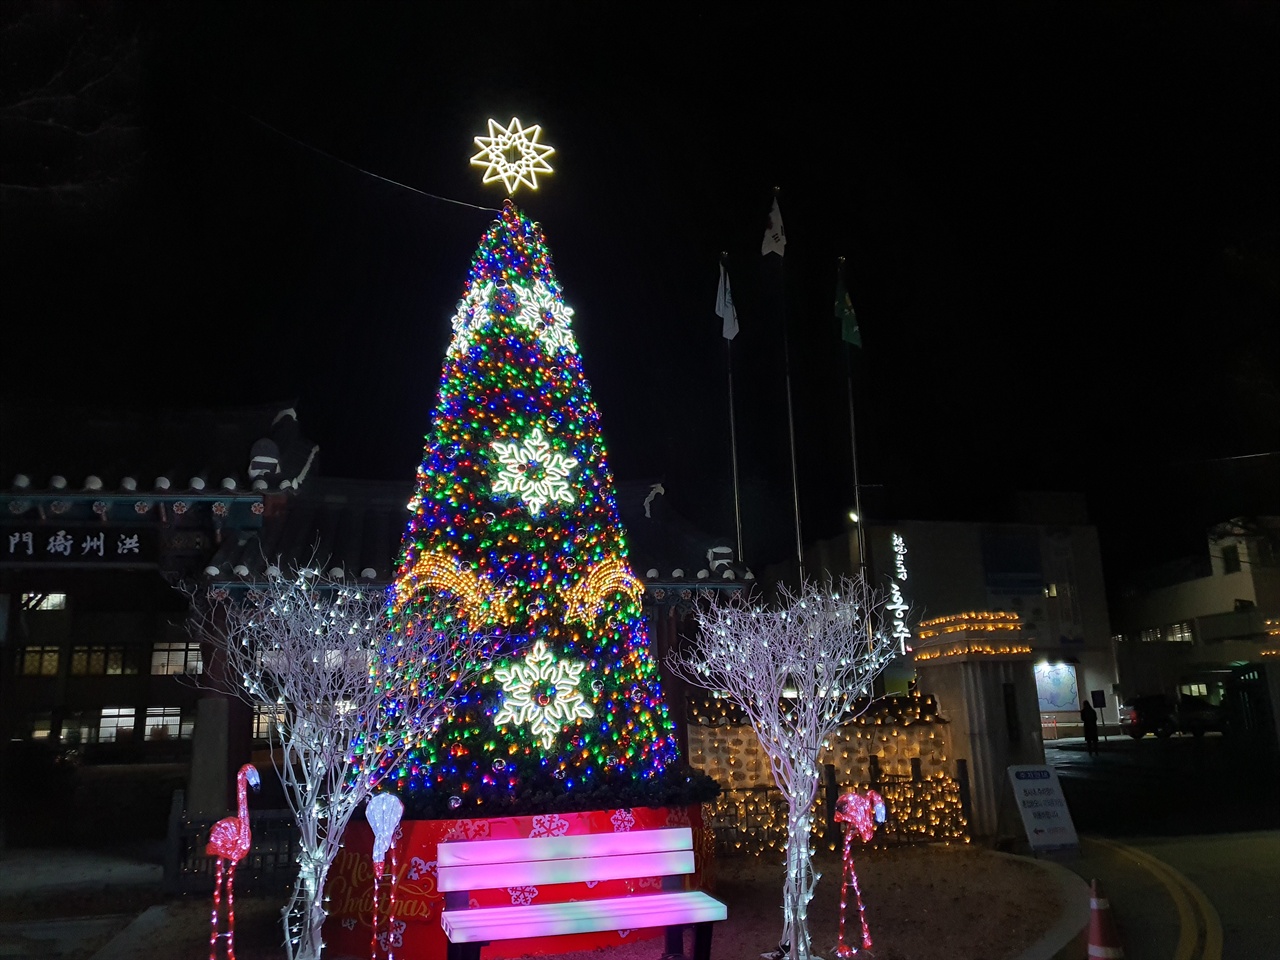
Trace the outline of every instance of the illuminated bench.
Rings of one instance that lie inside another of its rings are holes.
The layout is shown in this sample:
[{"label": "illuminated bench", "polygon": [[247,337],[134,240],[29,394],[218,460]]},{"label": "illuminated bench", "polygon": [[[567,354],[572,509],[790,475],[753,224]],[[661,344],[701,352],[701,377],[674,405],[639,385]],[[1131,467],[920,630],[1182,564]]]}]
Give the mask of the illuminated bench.
[{"label": "illuminated bench", "polygon": [[[438,889],[445,894],[441,923],[449,943],[448,960],[479,960],[481,946],[489,942],[623,929],[666,928],[665,954],[683,954],[683,928],[694,927],[694,960],[709,960],[713,922],[727,919],[726,905],[701,891],[685,891],[683,877],[695,870],[691,828],[681,827],[587,835],[472,841],[442,842],[438,848]],[[468,908],[470,891],[561,883],[647,878],[662,877],[661,891],[595,900]]]}]

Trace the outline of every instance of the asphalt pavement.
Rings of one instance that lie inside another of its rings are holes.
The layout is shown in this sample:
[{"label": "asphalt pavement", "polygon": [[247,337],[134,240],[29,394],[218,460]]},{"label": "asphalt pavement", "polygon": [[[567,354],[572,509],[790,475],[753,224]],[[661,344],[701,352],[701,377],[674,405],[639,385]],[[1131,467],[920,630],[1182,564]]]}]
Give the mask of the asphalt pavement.
[{"label": "asphalt pavement", "polygon": [[1280,763],[1274,750],[1210,734],[1200,739],[1178,736],[1166,740],[1113,737],[1091,758],[1082,739],[1046,742],[1046,761],[1056,769],[1082,842],[1079,856],[1061,861],[1085,880],[1097,879],[1110,902],[1127,960],[1269,960],[1280,957]]}]

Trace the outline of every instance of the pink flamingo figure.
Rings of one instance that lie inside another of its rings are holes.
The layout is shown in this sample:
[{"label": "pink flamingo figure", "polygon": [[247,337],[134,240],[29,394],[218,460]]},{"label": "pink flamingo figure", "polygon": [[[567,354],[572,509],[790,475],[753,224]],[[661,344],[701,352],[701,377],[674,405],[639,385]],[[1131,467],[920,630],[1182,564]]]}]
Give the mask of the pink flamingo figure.
[{"label": "pink flamingo figure", "polygon": [[[226,936],[228,960],[235,960],[234,941],[234,901],[233,888],[235,868],[251,848],[251,835],[247,804],[247,785],[252,785],[256,792],[260,787],[260,778],[257,770],[251,763],[240,767],[237,776],[238,812],[236,816],[222,819],[211,828],[205,854],[217,857],[213,906],[211,918],[210,960],[216,960],[216,947],[219,936]],[[226,861],[226,892],[228,921],[226,934],[219,933],[220,905],[224,871],[224,861]]]},{"label": "pink flamingo figure", "polygon": [[860,948],[846,946],[845,941],[845,918],[848,888],[852,883],[858,906],[862,931],[862,948],[871,949],[872,942],[865,916],[865,911],[851,853],[851,845],[854,833],[858,834],[864,843],[869,842],[874,833],[875,823],[883,823],[886,815],[885,805],[882,797],[876,791],[869,791],[864,795],[853,792],[842,795],[836,804],[835,821],[853,825],[845,829],[843,852],[843,871],[839,936],[836,953],[837,957],[846,958],[855,956]]}]

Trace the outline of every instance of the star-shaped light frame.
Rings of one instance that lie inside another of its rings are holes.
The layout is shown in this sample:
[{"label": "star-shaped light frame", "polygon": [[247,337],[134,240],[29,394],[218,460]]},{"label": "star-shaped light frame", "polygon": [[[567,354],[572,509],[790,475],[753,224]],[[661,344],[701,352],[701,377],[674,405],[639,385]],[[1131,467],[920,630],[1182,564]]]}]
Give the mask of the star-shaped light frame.
[{"label": "star-shaped light frame", "polygon": [[540,739],[545,750],[551,750],[557,734],[577,717],[588,718],[594,716],[594,711],[578,688],[581,675],[586,666],[585,662],[557,661],[547,649],[544,641],[538,640],[521,663],[497,668],[493,674],[501,684],[504,695],[503,705],[493,719],[494,724],[528,724],[533,734]]},{"label": "star-shaped light frame", "polygon": [[567,478],[571,470],[579,465],[576,459],[554,451],[540,427],[534,427],[523,441],[507,442],[495,441],[490,445],[498,459],[500,466],[491,488],[493,495],[514,494],[524,502],[532,515],[538,515],[547,503],[553,500],[572,504],[574,500]]},{"label": "star-shaped light frame", "polygon": [[521,184],[525,184],[531,189],[536,190],[538,173],[549,174],[553,172],[546,158],[554,153],[554,148],[538,141],[542,131],[538,123],[525,128],[514,116],[505,128],[491,117],[488,121],[489,136],[475,136],[475,143],[481,149],[471,159],[472,166],[486,167],[482,183],[486,184],[501,180],[510,194],[514,194]]}]

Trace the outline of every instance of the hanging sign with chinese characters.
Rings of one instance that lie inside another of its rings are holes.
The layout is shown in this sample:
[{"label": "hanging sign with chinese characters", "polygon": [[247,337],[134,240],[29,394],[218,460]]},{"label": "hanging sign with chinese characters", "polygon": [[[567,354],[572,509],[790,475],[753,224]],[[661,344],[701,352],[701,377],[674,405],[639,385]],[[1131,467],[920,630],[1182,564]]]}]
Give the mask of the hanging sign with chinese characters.
[{"label": "hanging sign with chinese characters", "polygon": [[0,528],[0,564],[106,565],[111,564],[145,565],[158,563],[158,532],[153,528],[137,526],[126,527],[97,524],[33,525],[5,525]]}]

